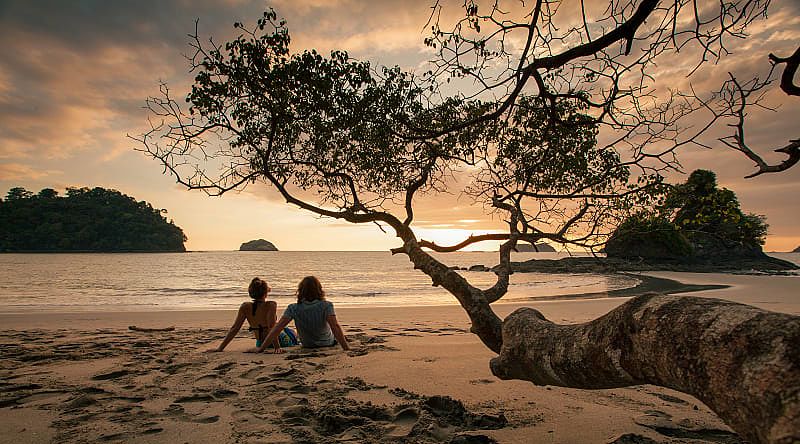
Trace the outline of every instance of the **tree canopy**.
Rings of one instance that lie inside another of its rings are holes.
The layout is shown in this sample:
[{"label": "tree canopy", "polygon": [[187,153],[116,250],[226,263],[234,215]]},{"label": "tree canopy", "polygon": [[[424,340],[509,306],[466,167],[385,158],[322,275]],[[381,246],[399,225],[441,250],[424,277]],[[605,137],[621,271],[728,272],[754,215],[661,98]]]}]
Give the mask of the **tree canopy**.
[{"label": "tree canopy", "polygon": [[145,201],[139,201],[118,191],[101,188],[68,188],[66,196],[59,196],[55,190],[46,188],[35,194],[20,187],[10,189],[5,200],[0,202],[0,251],[10,252],[19,251],[163,251],[180,252],[185,251],[184,243],[186,238],[182,230],[164,217],[165,210],[157,209]]}]

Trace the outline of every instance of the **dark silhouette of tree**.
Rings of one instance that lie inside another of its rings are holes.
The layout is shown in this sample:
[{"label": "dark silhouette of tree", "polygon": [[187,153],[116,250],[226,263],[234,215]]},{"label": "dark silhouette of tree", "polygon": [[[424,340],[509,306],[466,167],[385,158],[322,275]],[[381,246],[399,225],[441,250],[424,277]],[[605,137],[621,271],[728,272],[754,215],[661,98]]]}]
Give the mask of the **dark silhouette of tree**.
[{"label": "dark silhouette of tree", "polygon": [[719,262],[753,256],[764,256],[761,247],[765,241],[768,227],[763,216],[743,213],[734,191],[717,188],[716,175],[710,170],[697,170],[692,172],[686,182],[675,186],[667,192],[663,203],[656,206],[652,211],[632,216],[621,224],[607,242],[605,250],[609,257],[681,259],[701,258],[705,260]]},{"label": "dark silhouette of tree", "polygon": [[696,170],[689,177],[686,183],[676,187],[668,194],[664,205],[658,208],[666,216],[672,215],[672,222],[682,230],[690,239],[706,236],[712,236],[727,245],[759,250],[764,243],[768,227],[762,216],[742,213],[736,194],[731,190],[717,188],[716,175],[710,170]]},{"label": "dark silhouette of tree", "polygon": [[9,202],[24,199],[30,198],[33,194],[33,193],[21,187],[12,187],[8,192],[6,196],[6,201]]},{"label": "dark silhouette of tree", "polygon": [[[631,0],[598,5],[580,1],[567,6],[537,0],[523,11],[507,11],[496,3],[485,12],[471,1],[464,2],[464,14],[445,29],[441,3],[435,3],[429,24],[433,33],[424,41],[438,53],[428,72],[420,77],[396,68],[374,67],[335,50],[328,58],[314,51],[291,52],[288,29],[270,10],[251,29],[238,22],[239,37],[221,45],[193,34],[191,64],[195,79],[185,110],[162,84],[161,96],[149,99],[151,130],[137,138],[141,150],[155,159],[184,186],[217,195],[260,181],[275,188],[288,203],[322,216],[358,223],[373,223],[393,231],[403,244],[392,252],[407,255],[414,266],[455,296],[472,321],[471,331],[500,356],[491,361],[497,376],[575,387],[594,388],[651,383],[682,390],[701,399],[744,437],[755,442],[789,442],[798,439],[800,402],[796,397],[800,376],[800,319],[721,301],[652,295],[636,298],[592,323],[567,326],[553,325],[534,310],[518,311],[502,321],[490,307],[507,292],[511,271],[510,254],[518,242],[548,241],[592,249],[602,246],[619,221],[644,208],[651,208],[666,172],[678,169],[676,153],[687,146],[706,146],[714,126],[741,118],[773,79],[739,83],[732,77],[720,90],[703,97],[692,91],[655,91],[655,64],[677,53],[697,57],[697,67],[726,56],[726,39],[745,37],[748,24],[766,14],[767,2],[742,0],[703,4],[686,1]],[[449,247],[418,239],[413,229],[415,197],[450,188],[452,176],[471,176],[464,193],[508,224],[506,233],[475,235]],[[502,240],[494,285],[481,290],[426,251],[454,251],[484,240]]]},{"label": "dark silhouette of tree", "polygon": [[68,188],[66,197],[58,197],[56,190],[45,188],[35,195],[23,188],[11,188],[6,199],[0,206],[0,251],[10,252],[21,251],[185,251],[184,243],[186,238],[182,230],[162,215],[165,210],[156,209],[146,202],[136,200],[117,191],[98,188]]}]

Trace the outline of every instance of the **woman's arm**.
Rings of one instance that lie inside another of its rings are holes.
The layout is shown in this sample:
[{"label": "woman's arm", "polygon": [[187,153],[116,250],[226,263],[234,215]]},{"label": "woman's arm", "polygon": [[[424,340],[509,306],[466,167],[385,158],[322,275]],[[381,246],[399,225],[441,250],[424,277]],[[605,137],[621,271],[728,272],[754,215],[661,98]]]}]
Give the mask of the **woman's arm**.
[{"label": "woman's arm", "polygon": [[[264,351],[268,345],[272,343],[277,340],[279,333],[291,322],[290,318],[282,317],[273,327],[268,334],[261,346],[261,347],[249,350],[247,352],[255,352],[259,353]],[[280,347],[276,351],[280,350]]]},{"label": "woman's arm", "polygon": [[240,330],[246,318],[245,309],[245,304],[242,304],[239,309],[237,316],[234,323],[231,327],[229,331],[223,341],[215,351],[220,352],[224,350],[225,348],[233,339]]},{"label": "woman's arm", "polygon": [[[267,327],[270,332],[277,322],[277,304],[271,300],[268,304],[267,323]],[[278,337],[280,333],[283,329],[281,328],[272,343],[274,348],[274,353],[281,353],[282,351]]]},{"label": "woman's arm", "polygon": [[341,345],[342,349],[346,351],[350,349],[343,331],[335,315],[330,315],[327,317],[327,321],[336,339],[339,343]]}]

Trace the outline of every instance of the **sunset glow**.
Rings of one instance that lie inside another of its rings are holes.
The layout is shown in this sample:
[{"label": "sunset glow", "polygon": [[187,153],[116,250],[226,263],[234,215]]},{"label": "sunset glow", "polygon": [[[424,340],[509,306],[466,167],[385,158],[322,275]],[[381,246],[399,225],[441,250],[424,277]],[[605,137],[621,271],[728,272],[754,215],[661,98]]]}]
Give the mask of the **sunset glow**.
[{"label": "sunset glow", "polygon": [[[189,50],[187,36],[194,28],[194,18],[199,18],[199,31],[220,41],[234,34],[233,21],[254,21],[264,7],[263,2],[241,0],[229,4],[209,1],[168,3],[169,21],[161,6],[150,8],[119,2],[89,2],[81,9],[68,2],[51,2],[48,15],[35,14],[42,2],[4,2],[0,31],[3,41],[16,43],[0,50],[0,194],[17,185],[35,192],[47,186],[62,191],[69,186],[98,186],[115,189],[169,211],[169,216],[187,233],[189,250],[235,250],[240,243],[253,238],[267,238],[284,250],[383,250],[396,246],[397,240],[373,226],[355,227],[323,220],[290,207],[262,185],[253,185],[243,193],[214,198],[184,191],[153,162],[133,149],[135,143],[126,136],[141,133],[147,126],[144,99],[157,93],[160,81],[167,82],[178,98],[187,92],[191,78],[183,55]],[[278,1],[272,4],[289,25],[294,51],[313,48],[324,54],[336,48],[377,65],[397,65],[418,73],[431,53],[422,43],[430,5],[426,1],[396,3],[387,1],[353,2]],[[788,251],[800,245],[800,202],[791,198],[800,183],[800,168],[752,179],[742,179],[754,169],[751,160],[718,145],[712,150],[688,149],[679,156],[686,173],[696,168],[713,168],[721,185],[736,191],[745,211],[765,215],[771,228],[764,250]],[[728,43],[733,55],[719,65],[704,67],[698,78],[709,85],[729,72],[762,73],[769,69],[768,53],[789,53],[800,37],[800,4],[784,0],[771,9],[768,25],[756,21],[747,40]],[[421,197],[415,203],[421,216],[415,223],[419,236],[447,244],[458,242],[471,233],[501,228],[498,221],[482,216],[482,209],[455,195]],[[769,103],[780,107],[777,113],[764,112],[752,117],[747,126],[751,143],[772,162],[782,158],[769,152],[796,135],[796,120],[788,116],[800,115],[799,101],[774,100]],[[662,85],[685,84],[688,67],[677,64],[661,67]],[[686,176],[674,175],[672,181],[684,180]],[[469,249],[491,249],[480,244]]]}]

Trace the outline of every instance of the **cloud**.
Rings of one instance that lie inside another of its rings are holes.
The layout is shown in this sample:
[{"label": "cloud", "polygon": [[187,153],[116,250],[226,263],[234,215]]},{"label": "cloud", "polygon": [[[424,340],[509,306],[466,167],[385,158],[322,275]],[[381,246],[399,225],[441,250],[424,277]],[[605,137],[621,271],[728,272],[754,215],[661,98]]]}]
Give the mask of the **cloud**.
[{"label": "cloud", "polygon": [[[156,92],[159,79],[171,80],[184,75],[187,66],[180,54],[187,52],[188,33],[194,30],[194,18],[202,14],[204,28],[223,35],[230,35],[234,18],[225,9],[228,5],[211,2],[159,2],[155,1],[127,2],[94,0],[77,2],[47,1],[5,1],[0,4],[0,39],[9,43],[0,47],[0,123],[0,158],[63,158],[100,149],[107,153],[107,147],[98,147],[98,143],[112,144],[117,151],[123,145],[125,130],[138,127],[145,121],[141,108],[146,97]],[[250,1],[250,10],[260,9],[260,2]]]},{"label": "cloud", "polygon": [[[141,0],[137,1],[107,0],[0,0],[0,105],[0,184],[21,181],[23,186],[54,186],[47,183],[93,185],[104,182],[133,184],[125,190],[133,196],[151,191],[159,166],[151,161],[152,172],[135,171],[146,161],[131,164],[133,142],[124,137],[145,129],[144,99],[157,93],[159,80],[169,82],[177,99],[186,93],[192,78],[183,55],[190,51],[187,34],[194,31],[196,17],[201,35],[223,41],[237,34],[231,25],[235,20],[253,24],[266,6],[262,0]],[[287,19],[294,51],[315,48],[324,54],[333,49],[347,49],[352,56],[378,64],[422,67],[431,52],[421,43],[428,31],[423,28],[431,12],[429,0],[402,2],[383,0],[279,0],[272,2],[279,16]],[[788,232],[797,228],[785,214],[800,214],[799,205],[786,198],[799,182],[795,170],[746,182],[740,178],[753,170],[752,162],[729,149],[701,150],[691,149],[681,157],[688,172],[695,167],[713,167],[722,183],[740,193],[745,210],[768,214],[777,234],[789,239]],[[708,91],[716,87],[730,70],[743,78],[768,72],[767,53],[790,54],[800,40],[800,4],[790,0],[775,4],[768,20],[755,22],[750,39],[730,41],[733,56],[716,65],[708,63],[691,81],[698,90]],[[461,179],[445,194],[418,197],[415,226],[476,231],[502,228],[504,223],[459,193],[464,184]],[[773,162],[783,158],[769,151],[798,136],[794,115],[800,115],[800,102],[775,94],[768,103],[781,106],[777,112],[753,112],[746,128],[751,146]],[[658,86],[688,87],[687,72],[694,66],[690,59],[697,54],[687,51],[657,66]],[[282,201],[281,197],[264,185],[250,186],[239,201]],[[463,3],[455,0],[446,8],[444,18],[449,24],[463,13]],[[179,209],[181,198],[171,203],[179,214],[193,214],[193,209]],[[165,193],[178,189],[169,178],[164,180],[169,186]],[[201,205],[198,198],[191,205]]]},{"label": "cloud", "polygon": [[0,177],[4,177],[4,180],[35,180],[43,178],[62,174],[63,172],[55,170],[47,170],[37,169],[29,165],[14,163],[0,163]]}]

